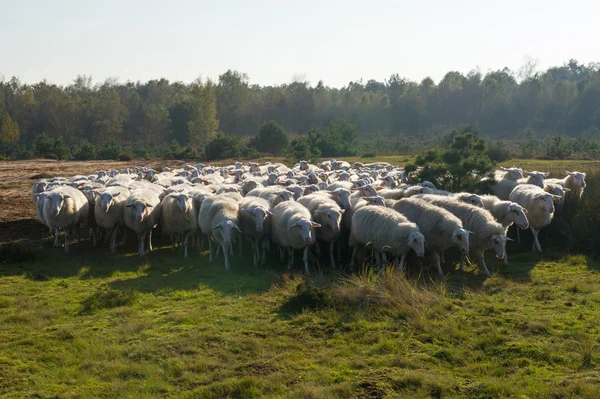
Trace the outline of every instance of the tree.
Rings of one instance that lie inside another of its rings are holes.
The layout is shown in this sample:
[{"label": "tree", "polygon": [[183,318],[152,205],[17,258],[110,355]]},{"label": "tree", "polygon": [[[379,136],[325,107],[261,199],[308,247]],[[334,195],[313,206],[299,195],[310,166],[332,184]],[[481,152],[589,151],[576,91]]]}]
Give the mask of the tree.
[{"label": "tree", "polygon": [[241,156],[242,152],[242,144],[239,138],[233,135],[229,135],[219,132],[212,140],[207,143],[205,151],[207,160],[214,160],[228,158],[237,158]]},{"label": "tree", "polygon": [[248,80],[248,75],[236,71],[228,70],[227,72],[219,76],[219,82],[216,89],[217,93],[217,100],[218,118],[221,123],[221,127],[223,131],[235,134],[244,133],[243,127],[240,125],[241,119],[247,114],[249,93]]},{"label": "tree", "polygon": [[0,143],[5,144],[12,144],[18,142],[20,135],[19,125],[11,119],[10,115],[6,111],[2,116],[0,123]]},{"label": "tree", "polygon": [[[452,142],[448,146],[430,150],[418,156],[413,165],[407,165],[405,169],[410,172],[417,171],[417,166],[421,167],[417,174],[420,181],[429,180],[438,188],[454,192],[466,191],[477,192],[485,191],[493,180],[493,173],[495,169],[495,164],[486,154],[486,146],[484,141],[474,132],[467,129],[451,132]],[[483,177],[487,179],[482,182]]]},{"label": "tree", "polygon": [[272,154],[276,156],[281,156],[289,145],[289,139],[288,134],[280,125],[273,121],[269,121],[262,126],[257,134],[249,144],[255,147],[258,151]]},{"label": "tree", "polygon": [[219,122],[217,118],[216,95],[215,86],[209,78],[204,84],[200,79],[196,81],[191,90],[192,104],[189,123],[188,121],[189,143],[196,147],[204,147],[214,136],[219,126]]}]

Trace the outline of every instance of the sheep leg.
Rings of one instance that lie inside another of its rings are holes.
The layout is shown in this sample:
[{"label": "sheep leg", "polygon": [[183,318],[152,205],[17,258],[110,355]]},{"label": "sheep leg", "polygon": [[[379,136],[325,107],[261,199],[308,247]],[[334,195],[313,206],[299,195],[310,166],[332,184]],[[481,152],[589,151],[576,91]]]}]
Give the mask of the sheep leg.
[{"label": "sheep leg", "polygon": [[116,238],[118,230],[118,228],[114,228],[112,232],[111,243],[111,253],[114,254],[116,253]]},{"label": "sheep leg", "polygon": [[294,263],[295,254],[295,250],[292,248],[291,247],[288,251],[289,255],[289,259],[291,259],[290,263],[290,267],[292,267]]},{"label": "sheep leg", "polygon": [[381,254],[377,251],[375,251],[375,255],[376,263],[377,267],[380,269],[382,265],[381,262]]},{"label": "sheep leg", "polygon": [[97,245],[97,234],[95,230],[90,228],[90,236],[92,236],[93,242],[93,247],[96,247]]},{"label": "sheep leg", "polygon": [[503,263],[504,265],[508,265],[508,257],[506,253],[505,252],[504,260],[503,258]]},{"label": "sheep leg", "polygon": [[463,254],[461,257],[460,266],[460,270],[464,272],[465,270],[465,266],[466,256]]},{"label": "sheep leg", "polygon": [[242,256],[242,240],[238,238],[237,242],[238,241],[239,252],[239,256]]},{"label": "sheep leg", "polygon": [[175,250],[175,240],[174,236],[169,237],[171,238],[172,248],[172,252],[176,251]]},{"label": "sheep leg", "polygon": [[387,254],[384,252],[381,253],[382,263],[384,267],[388,264]]},{"label": "sheep leg", "polygon": [[189,233],[186,233],[184,237],[184,258],[188,258],[188,241]]},{"label": "sheep leg", "polygon": [[401,256],[400,262],[398,266],[397,271],[398,273],[402,272],[405,264],[406,254],[407,253],[403,253]]},{"label": "sheep leg", "polygon": [[209,242],[209,263],[212,263],[213,261],[212,243],[212,241],[209,236],[208,244]]},{"label": "sheep leg", "polygon": [[216,252],[214,257],[215,259],[218,258],[219,254],[220,255],[221,250],[221,246],[219,243],[217,246]]},{"label": "sheep leg", "polygon": [[331,241],[329,244],[329,250],[331,266],[332,269],[335,269],[334,252],[334,241]]},{"label": "sheep leg", "polygon": [[433,254],[434,262],[438,276],[442,277],[444,276],[443,272],[441,268],[440,257],[439,253],[437,251],[433,251]]},{"label": "sheep leg", "polygon": [[316,243],[315,241],[316,252],[317,256],[321,257],[321,252],[320,243],[318,240]]},{"label": "sheep leg", "polygon": [[350,263],[353,267],[355,265],[357,249],[357,247],[355,246],[352,247],[352,251]]},{"label": "sheep leg", "polygon": [[258,262],[257,255],[258,250],[256,241],[251,241],[253,257],[253,266],[256,268],[258,266]]},{"label": "sheep leg", "polygon": [[153,251],[152,242],[152,229],[150,229],[148,233],[148,248],[150,252]]},{"label": "sheep leg", "polygon": [[138,253],[140,257],[143,257],[144,253],[145,234],[143,233],[138,233]]},{"label": "sheep leg", "polygon": [[61,247],[62,245],[60,242],[60,232],[58,228],[55,228],[54,234],[55,236],[54,247],[57,248]]},{"label": "sheep leg", "polygon": [[536,250],[541,253],[542,251],[541,245],[540,245],[538,237],[539,233],[540,230],[530,227],[531,230],[534,237],[533,252],[536,252]]},{"label": "sheep leg", "polygon": [[[223,247],[223,251],[225,260],[225,267],[226,271],[230,271],[229,258],[228,248]],[[229,244],[229,250],[231,250],[231,244]]]},{"label": "sheep leg", "polygon": [[484,252],[483,251],[479,251],[478,253],[480,261],[480,266],[485,275],[485,276],[490,277],[491,275],[485,263],[484,254]]},{"label": "sheep leg", "polygon": [[280,257],[280,261],[283,262],[284,260],[284,251],[282,247],[280,245],[279,247]]},{"label": "sheep leg", "polygon": [[517,225],[516,229],[517,235],[517,244],[519,244],[519,246],[521,242],[520,241],[520,229]]},{"label": "sheep leg", "polygon": [[341,241],[336,240],[337,248],[337,258],[338,262],[340,262],[342,261],[341,248]]},{"label": "sheep leg", "polygon": [[445,263],[445,253],[443,250],[440,255],[439,253],[439,255],[441,263]]},{"label": "sheep leg", "polygon": [[65,254],[68,254],[69,252],[69,227],[65,228],[64,238],[64,242]]},{"label": "sheep leg", "polygon": [[261,259],[261,265],[265,265],[266,261],[266,257],[268,244],[268,239],[263,239],[262,246],[263,251]]},{"label": "sheep leg", "polygon": [[309,247],[307,245],[304,249],[303,254],[303,259],[305,267],[305,274],[308,275],[309,275],[308,256]]},{"label": "sheep leg", "polygon": [[123,238],[121,244],[124,246],[126,244],[127,238],[127,232],[128,234],[127,226],[125,225],[123,225]]}]

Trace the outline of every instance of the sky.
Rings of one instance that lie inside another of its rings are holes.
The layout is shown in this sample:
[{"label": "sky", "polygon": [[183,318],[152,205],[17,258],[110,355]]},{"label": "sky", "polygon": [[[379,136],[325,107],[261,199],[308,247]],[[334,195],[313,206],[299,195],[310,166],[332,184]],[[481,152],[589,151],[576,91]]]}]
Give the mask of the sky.
[{"label": "sky", "polygon": [[164,78],[189,83],[200,76],[215,79],[229,69],[247,73],[252,84],[279,85],[299,78],[315,85],[322,79],[327,86],[341,87],[352,81],[374,79],[382,81],[394,73],[418,82],[429,75],[437,82],[449,71],[467,72],[478,67],[483,72],[507,68],[517,71],[527,58],[539,61],[539,69],[560,65],[572,58],[584,63],[600,62],[600,28],[597,22],[600,6],[599,1],[565,0],[442,1],[322,0],[255,0],[171,1],[103,0],[0,0],[0,74],[7,79],[15,75],[28,84],[44,80],[66,86],[79,74],[91,75],[96,83],[112,77],[121,82]]}]

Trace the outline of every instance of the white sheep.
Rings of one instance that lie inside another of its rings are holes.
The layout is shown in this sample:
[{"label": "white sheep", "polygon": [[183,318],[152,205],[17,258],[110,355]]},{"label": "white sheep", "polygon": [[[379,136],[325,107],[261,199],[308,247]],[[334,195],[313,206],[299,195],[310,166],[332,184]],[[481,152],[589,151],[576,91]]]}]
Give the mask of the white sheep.
[{"label": "white sheep", "polygon": [[[111,237],[111,241],[110,248],[112,254],[116,253],[116,237],[119,227],[125,226],[124,213],[128,198],[131,193],[127,188],[114,186],[116,187],[109,187],[97,192],[97,196],[94,209],[94,213],[97,225],[102,228],[107,230]],[[126,229],[123,234],[126,235]]]},{"label": "white sheep", "polygon": [[417,198],[406,198],[395,202],[390,207],[400,213],[409,220],[417,224],[420,232],[424,235],[427,245],[427,250],[433,255],[433,259],[438,275],[442,277],[443,273],[441,267],[441,255],[448,249],[454,245],[457,246],[463,255],[468,255],[469,249],[469,231],[463,229],[463,225],[460,219],[448,211]]},{"label": "white sheep", "polygon": [[[494,217],[496,221],[504,226],[505,230],[505,235],[507,235],[509,227],[514,224],[517,226],[517,229],[525,229],[529,228],[529,224],[527,216],[527,210],[517,203],[509,201],[502,201],[496,196],[488,195],[490,196],[483,196],[484,209],[488,210]],[[508,264],[508,257],[506,254],[503,261],[505,265]]]},{"label": "white sheep", "polygon": [[225,267],[228,272],[230,270],[229,257],[229,253],[236,238],[236,231],[241,233],[239,226],[238,214],[239,210],[239,202],[229,196],[224,194],[208,197],[203,201],[198,214],[198,224],[202,233],[209,237],[209,260],[212,264],[213,258],[212,244],[211,237],[219,244],[215,257],[217,256],[221,247],[225,258]]},{"label": "white sheep", "polygon": [[[331,267],[335,269],[334,252],[334,246],[339,238],[341,229],[340,224],[345,210],[340,207],[334,200],[325,196],[312,194],[302,197],[297,202],[308,208],[313,220],[322,226],[317,231],[317,239],[328,243]],[[317,250],[320,248],[317,245]]]},{"label": "white sheep", "polygon": [[[461,220],[463,228],[471,232],[469,236],[469,243],[470,251],[474,253],[479,259],[481,268],[486,276],[490,276],[490,273],[485,263],[484,252],[487,249],[494,249],[497,259],[503,259],[506,254],[506,243],[507,239],[502,225],[495,221],[491,213],[484,209],[457,201],[451,198],[441,196],[429,195],[423,195],[422,199],[434,205],[445,209],[453,214]],[[462,258],[460,268],[464,271],[464,264],[466,257]]]},{"label": "white sheep", "polygon": [[[239,221],[242,232],[250,241],[253,248],[253,263],[256,268],[260,260],[263,265],[266,261],[267,240],[270,235],[271,226],[270,219],[272,215],[271,208],[271,203],[266,199],[258,197],[245,197],[239,204]],[[261,245],[263,250],[262,257],[260,253]]]},{"label": "white sheep", "polygon": [[554,212],[554,199],[558,197],[546,192],[541,188],[537,186],[529,184],[516,186],[509,196],[510,201],[516,202],[528,211],[527,215],[530,229],[534,237],[534,242],[532,250],[542,252],[538,237],[540,229],[550,224],[553,218]]},{"label": "white sheep", "polygon": [[294,259],[294,250],[303,249],[303,258],[305,269],[305,273],[309,275],[308,254],[309,246],[313,245],[316,239],[314,229],[321,226],[313,221],[307,208],[296,202],[290,201],[285,201],[280,203],[272,209],[271,230],[274,243],[280,245],[280,252],[283,262],[283,249],[288,249],[288,268],[292,267]]},{"label": "white sheep", "polygon": [[194,204],[193,199],[188,193],[174,193],[165,196],[161,202],[161,219],[162,231],[166,234],[170,236],[174,247],[174,237],[183,238],[184,252],[184,258],[188,258],[188,240],[189,236],[195,233],[198,228],[198,210]]},{"label": "white sheep", "polygon": [[140,257],[144,257],[144,246],[146,237],[148,237],[148,249],[152,252],[152,230],[160,220],[161,212],[161,202],[156,192],[148,189],[139,189],[131,192],[128,198],[125,207],[124,217],[126,226],[137,233],[139,247],[138,252]]},{"label": "white sheep", "polygon": [[354,264],[358,247],[370,245],[380,254],[390,253],[395,260],[400,257],[399,271],[403,269],[406,253],[412,248],[419,257],[424,257],[424,252],[425,238],[420,232],[418,226],[394,210],[388,208],[376,206],[366,206],[357,210],[354,214],[352,220],[352,228],[350,234],[349,244],[353,249],[351,263]]},{"label": "white sheep", "polygon": [[555,198],[555,207],[557,211],[562,210],[566,196],[571,190],[562,186],[562,185],[546,181],[544,187],[544,191],[554,195],[561,198]]},{"label": "white sheep", "polygon": [[572,198],[578,202],[581,198],[584,190],[586,186],[585,178],[587,173],[581,172],[571,172],[567,171],[567,176],[562,179],[546,179],[545,182],[550,183],[558,184],[565,188],[570,190],[570,193],[567,194],[567,199]]},{"label": "white sheep", "polygon": [[58,233],[60,229],[64,230],[64,243],[65,253],[69,253],[69,231],[78,232],[81,224],[86,222],[89,209],[89,204],[87,198],[78,190],[69,186],[58,186],[45,193],[43,209],[43,219],[51,230],[56,232],[55,246],[59,246]]},{"label": "white sheep", "polygon": [[280,202],[293,200],[293,193],[283,188],[275,186],[268,186],[270,187],[258,188],[254,189],[248,192],[246,196],[254,196],[266,199],[271,202],[273,207],[279,204]]}]

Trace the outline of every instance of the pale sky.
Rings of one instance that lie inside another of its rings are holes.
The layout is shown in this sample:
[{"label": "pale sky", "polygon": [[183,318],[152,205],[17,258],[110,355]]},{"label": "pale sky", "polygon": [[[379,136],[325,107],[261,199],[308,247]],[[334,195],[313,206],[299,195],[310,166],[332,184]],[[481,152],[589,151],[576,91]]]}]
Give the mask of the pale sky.
[{"label": "pale sky", "polygon": [[0,74],[7,79],[14,75],[24,82],[33,83],[44,79],[62,85],[68,84],[79,74],[91,75],[96,83],[114,77],[122,82],[166,78],[172,81],[190,82],[201,75],[215,79],[229,68],[249,74],[251,84],[272,85],[290,82],[295,75],[303,76],[314,85],[321,79],[329,86],[341,87],[351,81],[374,79],[382,81],[394,73],[418,81],[429,75],[437,82],[451,69],[465,73],[478,66],[482,72],[508,67],[517,71],[527,57],[539,60],[541,68],[560,65],[572,58],[584,63],[600,61],[600,2],[577,0],[428,1],[288,0],[153,1],[115,0],[0,0]]}]

